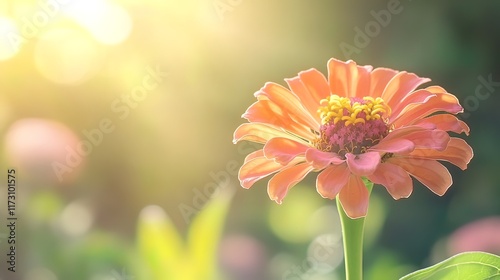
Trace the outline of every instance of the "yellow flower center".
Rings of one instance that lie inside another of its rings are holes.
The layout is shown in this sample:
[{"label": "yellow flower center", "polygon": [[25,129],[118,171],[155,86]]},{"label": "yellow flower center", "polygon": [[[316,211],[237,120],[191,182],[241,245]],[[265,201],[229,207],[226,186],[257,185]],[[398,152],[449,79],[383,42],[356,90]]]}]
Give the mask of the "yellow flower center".
[{"label": "yellow flower center", "polygon": [[322,124],[328,124],[332,119],[334,124],[336,124],[340,121],[345,121],[346,126],[358,123],[364,123],[370,120],[378,120],[385,114],[390,114],[390,108],[385,103],[383,99],[379,97],[375,98],[371,97],[363,97],[362,99],[354,98],[340,97],[336,95],[330,95],[329,97],[320,101],[321,107],[317,110],[321,118]]},{"label": "yellow flower center", "polygon": [[389,106],[379,97],[375,98],[371,97],[355,98],[340,97],[336,95],[332,95],[321,101],[318,111],[321,119],[321,125],[318,137],[314,142],[317,149],[327,152],[334,152],[344,157],[346,153],[360,154],[366,152],[368,148],[376,144],[389,133],[388,117],[391,111]]}]

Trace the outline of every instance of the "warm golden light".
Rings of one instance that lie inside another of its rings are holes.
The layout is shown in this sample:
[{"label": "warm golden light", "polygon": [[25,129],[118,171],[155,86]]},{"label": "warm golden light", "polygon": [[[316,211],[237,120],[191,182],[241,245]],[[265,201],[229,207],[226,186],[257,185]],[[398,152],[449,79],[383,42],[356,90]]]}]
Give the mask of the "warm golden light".
[{"label": "warm golden light", "polygon": [[16,55],[20,48],[15,45],[15,37],[19,36],[17,27],[14,22],[10,19],[5,17],[0,17],[0,60],[6,60]]},{"label": "warm golden light", "polygon": [[80,83],[94,74],[99,62],[100,53],[97,44],[89,37],[76,30],[65,28],[51,30],[42,35],[37,43],[35,51],[35,62],[38,69],[43,76],[56,83],[65,84],[76,84]]},{"label": "warm golden light", "polygon": [[65,13],[71,18],[77,22],[91,33],[94,38],[99,42],[106,45],[115,45],[122,42],[129,36],[132,26],[132,20],[126,10],[120,5],[104,0],[92,0],[88,1],[84,0],[74,0],[74,2],[65,9]]}]

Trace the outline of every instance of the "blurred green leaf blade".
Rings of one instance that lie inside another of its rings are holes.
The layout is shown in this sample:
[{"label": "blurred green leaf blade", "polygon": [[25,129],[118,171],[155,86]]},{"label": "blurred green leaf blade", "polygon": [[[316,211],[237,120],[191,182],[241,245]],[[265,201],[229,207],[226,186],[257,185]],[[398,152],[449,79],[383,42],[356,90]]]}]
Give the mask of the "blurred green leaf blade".
[{"label": "blurred green leaf blade", "polygon": [[188,248],[192,263],[191,264],[199,273],[195,279],[218,279],[217,270],[217,249],[222,232],[224,224],[229,208],[233,192],[230,190],[220,190],[220,194],[213,195],[211,200],[207,204],[194,219],[190,227],[188,234]]},{"label": "blurred green leaf blade", "polygon": [[138,248],[143,260],[147,263],[155,280],[170,279],[176,279],[176,273],[180,264],[185,257],[183,247],[183,241],[176,228],[162,208],[152,205],[144,208],[140,215],[138,229]]},{"label": "blurred green leaf blade", "polygon": [[481,252],[466,252],[454,256],[430,267],[416,271],[405,276],[400,279],[401,280],[464,280],[484,279],[495,280],[500,279],[500,257],[492,254]]}]

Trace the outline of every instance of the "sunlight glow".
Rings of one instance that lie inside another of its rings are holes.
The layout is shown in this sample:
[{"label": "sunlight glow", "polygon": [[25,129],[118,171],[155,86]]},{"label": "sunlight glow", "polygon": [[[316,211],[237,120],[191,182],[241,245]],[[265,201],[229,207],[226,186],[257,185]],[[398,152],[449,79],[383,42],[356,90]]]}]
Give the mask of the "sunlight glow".
[{"label": "sunlight glow", "polygon": [[54,29],[42,35],[37,43],[35,51],[35,62],[38,69],[46,78],[56,83],[67,84],[77,84],[82,82],[95,72],[100,58],[97,44],[92,40],[80,32],[70,29]]},{"label": "sunlight glow", "polygon": [[19,32],[17,27],[15,23],[11,19],[4,17],[0,17],[0,60],[6,60],[16,55],[19,50],[19,46],[16,46],[14,39],[19,36]]},{"label": "sunlight glow", "polygon": [[105,0],[75,0],[72,4],[65,9],[65,13],[83,27],[88,30],[97,41],[105,45],[115,45],[124,41],[130,34],[132,27],[132,20],[128,13],[123,7]]}]

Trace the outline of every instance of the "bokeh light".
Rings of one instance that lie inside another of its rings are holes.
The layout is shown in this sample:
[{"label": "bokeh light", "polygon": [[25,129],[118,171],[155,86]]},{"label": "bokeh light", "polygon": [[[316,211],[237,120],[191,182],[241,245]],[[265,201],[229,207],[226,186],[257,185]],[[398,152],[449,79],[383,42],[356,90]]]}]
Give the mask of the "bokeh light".
[{"label": "bokeh light", "polygon": [[[320,207],[322,203],[321,199],[314,190],[299,185],[296,189],[294,189],[286,199],[286,203],[279,206],[275,205],[271,208],[268,221],[270,227],[276,235],[285,240],[291,242],[307,242],[316,236],[324,230],[322,227],[330,225],[330,222],[335,226],[335,222],[338,226],[339,222],[333,215],[333,220],[326,224],[321,219],[312,219],[316,224],[310,222],[310,218],[313,217]],[[307,227],[303,228],[306,223]],[[321,216],[321,213],[316,214]]]},{"label": "bokeh light", "polygon": [[132,27],[132,20],[126,10],[116,3],[104,0],[75,0],[64,8],[64,13],[73,19],[89,31],[96,40],[101,43],[107,45],[114,45],[123,42],[130,34]]},{"label": "bokeh light", "polygon": [[80,201],[74,201],[67,205],[62,211],[56,222],[56,227],[64,234],[70,237],[77,237],[82,236],[89,231],[92,225],[94,218],[92,213],[88,206],[84,203]]},{"label": "bokeh light", "polygon": [[14,22],[10,19],[5,17],[0,16],[0,34],[3,34],[0,37],[0,60],[6,60],[16,55],[20,48],[15,44],[16,40],[15,39],[19,34],[17,27]]},{"label": "bokeh light", "polygon": [[59,279],[53,272],[46,268],[41,267],[37,267],[29,271],[26,276],[26,279],[48,280],[57,280]]},{"label": "bokeh light", "polygon": [[34,55],[36,65],[41,74],[50,80],[56,83],[67,84],[76,84],[81,83],[92,76],[99,66],[102,55],[96,43],[85,34],[77,30],[62,28],[48,31],[42,35],[37,43]]}]

